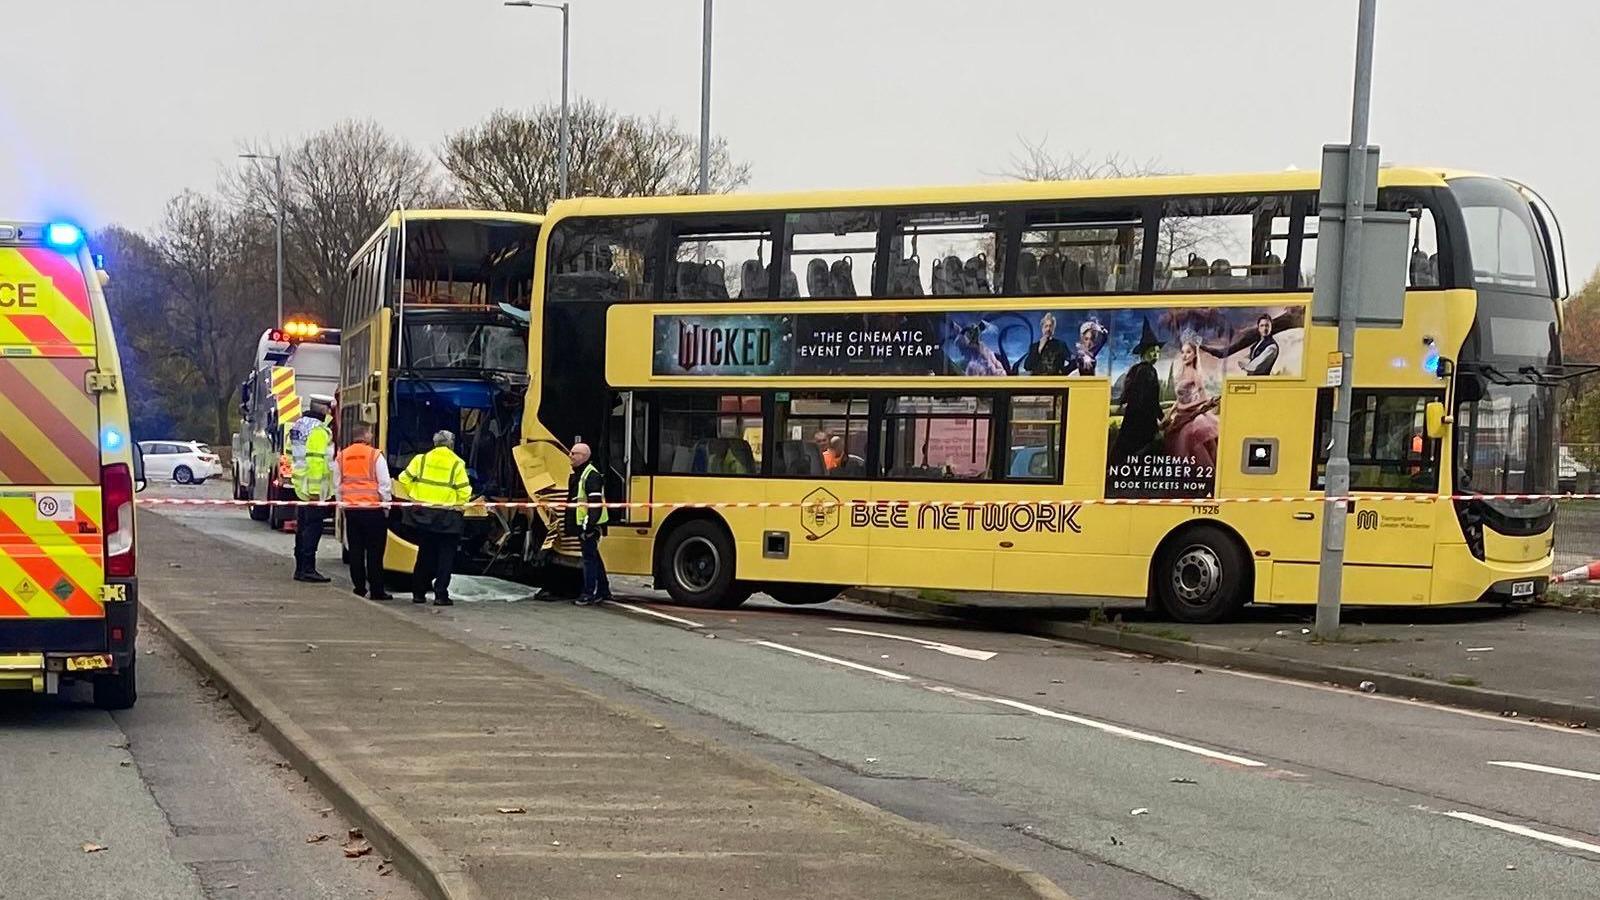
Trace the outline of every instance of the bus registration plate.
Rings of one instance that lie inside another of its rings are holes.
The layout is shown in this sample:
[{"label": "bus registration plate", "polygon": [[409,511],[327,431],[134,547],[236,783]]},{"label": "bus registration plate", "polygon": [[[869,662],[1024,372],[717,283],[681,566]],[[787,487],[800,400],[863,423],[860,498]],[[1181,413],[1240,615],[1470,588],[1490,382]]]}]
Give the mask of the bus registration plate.
[{"label": "bus registration plate", "polygon": [[67,657],[65,669],[70,672],[77,671],[104,670],[111,668],[112,660],[109,654]]},{"label": "bus registration plate", "polygon": [[1535,586],[1532,580],[1514,582],[1511,586],[1511,596],[1516,597],[1529,596],[1533,595]]}]

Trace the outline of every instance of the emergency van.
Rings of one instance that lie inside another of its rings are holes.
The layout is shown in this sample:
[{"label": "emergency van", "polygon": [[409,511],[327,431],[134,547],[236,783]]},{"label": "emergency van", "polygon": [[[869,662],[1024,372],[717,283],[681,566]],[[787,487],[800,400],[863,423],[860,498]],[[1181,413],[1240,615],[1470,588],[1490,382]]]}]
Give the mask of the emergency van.
[{"label": "emergency van", "polygon": [[135,644],[138,604],[134,510],[134,492],[144,485],[132,440],[119,359],[98,268],[77,225],[0,221],[0,687],[53,694],[72,679],[92,682],[95,705],[111,709],[129,708],[136,700]]}]

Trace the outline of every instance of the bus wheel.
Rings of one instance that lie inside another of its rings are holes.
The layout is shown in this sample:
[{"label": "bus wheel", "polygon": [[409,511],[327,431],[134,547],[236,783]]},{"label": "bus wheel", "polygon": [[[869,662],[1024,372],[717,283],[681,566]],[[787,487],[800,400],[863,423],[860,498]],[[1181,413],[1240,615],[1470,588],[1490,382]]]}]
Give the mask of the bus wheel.
[{"label": "bus wheel", "polygon": [[1170,541],[1157,560],[1153,578],[1155,590],[1162,609],[1175,621],[1194,624],[1211,623],[1231,617],[1242,606],[1247,560],[1238,543],[1222,530],[1212,527],[1198,527],[1180,534]]},{"label": "bus wheel", "polygon": [[760,589],[781,603],[789,605],[808,605],[826,603],[838,596],[844,588],[840,585],[788,583],[768,583]]},{"label": "bus wheel", "polygon": [[669,594],[676,603],[692,607],[729,609],[736,607],[749,597],[750,590],[734,582],[734,548],[725,530],[709,520],[697,519],[685,523],[671,532],[667,539],[662,555],[662,579]]},{"label": "bus wheel", "polygon": [[130,661],[127,667],[119,672],[109,675],[96,676],[92,683],[93,703],[97,708],[109,710],[122,710],[131,708],[137,700],[137,687],[135,661]]}]

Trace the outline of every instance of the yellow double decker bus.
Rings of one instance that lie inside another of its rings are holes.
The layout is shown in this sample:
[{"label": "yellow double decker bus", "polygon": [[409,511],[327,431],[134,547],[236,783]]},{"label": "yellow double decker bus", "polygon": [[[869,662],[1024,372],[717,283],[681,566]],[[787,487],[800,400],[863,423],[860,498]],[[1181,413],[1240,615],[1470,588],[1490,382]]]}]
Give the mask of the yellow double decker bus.
[{"label": "yellow double decker bus", "polygon": [[[682,604],[728,607],[759,590],[788,603],[822,602],[853,584],[1144,599],[1183,622],[1224,619],[1246,603],[1314,603],[1323,512],[1319,497],[1330,432],[1336,328],[1313,322],[1318,173],[1292,172],[773,195],[577,200],[555,204],[545,221],[536,284],[524,450],[561,482],[565,446],[580,437],[594,445],[621,502],[602,550],[612,570],[651,575]],[[1553,502],[1546,496],[1556,488],[1554,384],[1562,377],[1558,308],[1563,272],[1552,214],[1529,190],[1501,179],[1427,169],[1384,169],[1379,208],[1410,213],[1409,283],[1399,327],[1360,330],[1354,371],[1351,456],[1355,475],[1344,592],[1350,603],[1423,605],[1537,597],[1551,567]]]},{"label": "yellow double decker bus", "polygon": [[[443,429],[455,434],[454,450],[466,461],[475,498],[491,502],[526,501],[529,497],[513,456],[518,439],[528,377],[528,321],[541,216],[520,213],[466,210],[406,210],[388,215],[349,263],[334,433],[339,447],[348,445],[355,423],[369,425],[392,474],[399,475],[413,456],[433,448],[432,435]],[[468,526],[458,558],[457,571],[526,577],[549,531],[531,511],[477,504],[468,511]],[[416,545],[398,509],[391,512],[385,569],[410,573],[415,563]]]}]

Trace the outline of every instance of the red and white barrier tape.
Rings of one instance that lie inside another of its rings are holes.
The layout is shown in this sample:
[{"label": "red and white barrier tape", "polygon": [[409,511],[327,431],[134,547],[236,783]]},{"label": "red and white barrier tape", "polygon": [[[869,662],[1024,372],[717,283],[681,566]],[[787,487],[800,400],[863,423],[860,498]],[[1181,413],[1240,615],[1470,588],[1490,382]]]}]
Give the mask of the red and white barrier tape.
[{"label": "red and white barrier tape", "polygon": [[[599,504],[612,509],[781,509],[850,507],[856,505],[885,507],[910,506],[939,508],[957,507],[1011,506],[1043,502],[1093,506],[1208,506],[1226,504],[1321,503],[1329,498],[1319,495],[1204,498],[1097,498],[1075,499],[1044,497],[1033,500],[923,500],[723,501],[618,501]],[[1568,494],[1466,494],[1443,496],[1411,494],[1376,494],[1362,493],[1337,502],[1401,501],[1421,504],[1445,501],[1468,500],[1525,501],[1540,500],[1600,500],[1600,493]],[[380,508],[369,504],[354,504],[335,501],[205,499],[201,498],[136,498],[136,504],[143,506],[297,507]],[[469,502],[468,508],[564,510],[574,504],[563,500]],[[384,504],[382,508],[459,508],[399,500]]]}]

